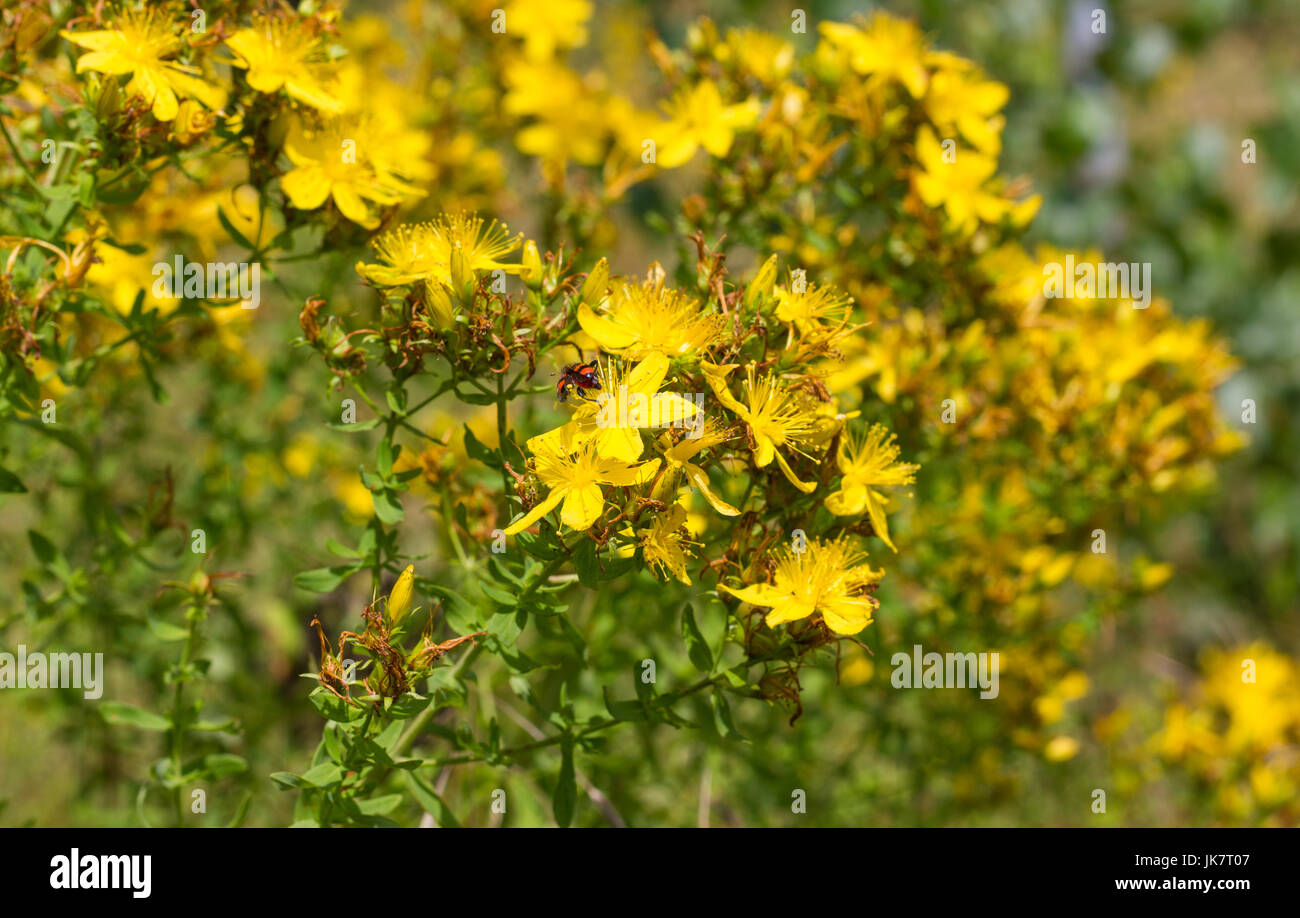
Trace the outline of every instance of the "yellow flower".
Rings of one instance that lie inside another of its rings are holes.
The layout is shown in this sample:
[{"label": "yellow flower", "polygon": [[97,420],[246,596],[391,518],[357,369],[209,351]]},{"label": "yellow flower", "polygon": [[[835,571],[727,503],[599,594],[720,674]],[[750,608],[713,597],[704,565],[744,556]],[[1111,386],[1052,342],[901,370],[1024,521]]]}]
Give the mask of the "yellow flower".
[{"label": "yellow flower", "polygon": [[687,556],[693,556],[688,547],[694,544],[690,540],[684,527],[687,517],[686,507],[674,503],[668,511],[656,514],[650,526],[637,532],[637,541],[642,551],[645,562],[660,578],[666,572],[685,585],[691,585],[691,580],[686,570]]},{"label": "yellow flower", "polygon": [[611,109],[599,92],[599,87],[570,69],[553,61],[534,61],[518,60],[506,67],[504,73],[507,89],[503,107],[508,114],[537,119],[519,130],[515,142],[521,152],[552,162],[562,163],[570,158],[586,165],[597,165],[605,157],[605,142],[611,130]]},{"label": "yellow flower", "polygon": [[385,608],[388,621],[391,627],[398,625],[410,610],[413,592],[414,580],[414,570],[413,565],[408,565],[399,577],[388,596]]},{"label": "yellow flower", "polygon": [[179,106],[177,94],[195,98],[211,109],[222,109],[226,100],[225,91],[198,78],[196,69],[165,60],[182,49],[182,40],[168,20],[155,17],[154,10],[125,10],[117,20],[117,29],[80,32],[61,31],[60,36],[91,52],[78,57],[76,68],[78,73],[89,70],[112,75],[132,74],[132,78],[127,86],[127,94],[142,98],[150,105],[154,117],[160,121],[171,121],[176,117]]},{"label": "yellow flower", "polygon": [[633,281],[618,280],[603,306],[603,314],[597,312],[584,303],[578,309],[580,326],[606,351],[623,352],[625,357],[636,359],[655,353],[674,358],[686,356],[708,346],[718,339],[721,329],[721,316],[700,311],[699,302],[674,289],[655,283],[640,284]]},{"label": "yellow flower", "polygon": [[798,479],[778,447],[784,447],[803,456],[800,447],[806,444],[816,429],[816,416],[814,411],[771,372],[756,381],[753,366],[749,367],[744,385],[747,404],[739,402],[727,389],[727,378],[737,364],[720,365],[704,362],[703,367],[707,381],[719,400],[748,425],[752,441],[755,464],[760,468],[766,467],[775,458],[789,482],[805,493],[813,492],[816,483]]},{"label": "yellow flower", "polygon": [[949,66],[936,72],[932,77],[924,101],[926,112],[938,131],[950,137],[958,133],[984,154],[996,157],[1000,150],[1000,138],[1004,118],[997,114],[1006,103],[1010,93],[1004,84],[986,79],[972,64],[947,54],[940,56]]},{"label": "yellow flower", "polygon": [[778,305],[776,311],[777,318],[790,325],[803,337],[813,341],[825,342],[834,338],[837,334],[848,331],[847,324],[853,302],[852,298],[831,287],[820,287],[808,283],[802,292],[795,292],[790,288],[779,286],[774,290]]},{"label": "yellow flower", "polygon": [[825,22],[818,27],[830,45],[846,53],[850,68],[861,74],[870,74],[877,81],[902,83],[913,97],[919,98],[924,94],[927,82],[927,71],[925,65],[926,47],[924,37],[914,22],[894,17],[884,12],[877,12],[865,27],[841,23]]},{"label": "yellow flower", "polygon": [[533,462],[535,471],[542,484],[549,488],[549,494],[528,513],[503,531],[507,536],[515,535],[532,525],[563,502],[560,521],[573,530],[586,530],[599,518],[604,509],[605,499],[600,486],[604,484],[626,487],[645,483],[653,477],[660,464],[658,459],[639,464],[599,457],[591,441],[577,448],[564,437],[543,438],[534,441],[537,447]]},{"label": "yellow flower", "polygon": [[856,634],[870,624],[879,602],[865,592],[883,579],[884,573],[861,563],[866,554],[855,549],[844,539],[826,542],[818,540],[809,541],[801,553],[787,548],[778,559],[773,584],[755,584],[737,590],[719,583],[719,588],[752,605],[771,608],[765,620],[772,627],[819,614],[829,629],[838,634]]},{"label": "yellow flower", "polygon": [[363,120],[332,120],[322,128],[313,130],[296,120],[285,143],[285,152],[294,167],[281,178],[282,187],[293,206],[300,210],[315,210],[331,199],[346,218],[364,227],[370,228],[378,225],[378,215],[371,211],[373,206],[387,207],[420,193],[387,170],[377,166],[370,151],[382,148],[383,138],[375,136]]},{"label": "yellow flower", "polygon": [[536,453],[536,445],[544,440],[569,442],[575,448],[593,440],[596,454],[603,458],[634,462],[640,458],[644,446],[639,430],[649,427],[683,426],[698,413],[698,407],[679,393],[660,392],[669,367],[668,358],[654,351],[625,374],[621,364],[611,361],[603,367],[600,374],[602,386],[594,400],[581,403],[571,421],[561,427],[528,440],[529,450]]},{"label": "yellow flower", "polygon": [[1044,748],[1044,757],[1053,762],[1060,762],[1068,760],[1077,755],[1080,745],[1077,739],[1067,736],[1058,736],[1051,739]]},{"label": "yellow flower", "polygon": [[825,505],[835,515],[852,516],[867,512],[875,532],[891,549],[898,551],[889,536],[884,508],[889,499],[874,489],[881,486],[900,486],[914,482],[918,465],[896,461],[899,454],[894,435],[881,425],[873,425],[864,436],[852,436],[842,439],[837,455],[837,464],[843,476],[840,489],[826,498]]},{"label": "yellow flower", "polygon": [[587,40],[586,23],[590,18],[594,9],[590,0],[549,0],[545,3],[539,3],[534,0],[512,0],[504,8],[507,34],[523,36],[525,55],[534,60],[550,59],[557,50],[583,46]]},{"label": "yellow flower", "polygon": [[661,498],[675,489],[678,476],[683,475],[699,490],[711,506],[719,513],[726,516],[737,516],[741,511],[722,500],[712,488],[708,475],[701,467],[690,461],[704,449],[721,443],[730,438],[731,433],[711,422],[707,422],[702,429],[683,438],[676,444],[662,449],[665,463],[665,473],[654,496]]},{"label": "yellow flower", "polygon": [[1040,196],[1035,195],[1018,205],[985,187],[996,171],[996,159],[971,150],[955,150],[946,162],[943,149],[932,128],[925,124],[918,132],[916,143],[916,155],[919,167],[912,177],[916,192],[928,207],[944,207],[950,224],[960,232],[968,235],[976,229],[979,222],[995,223],[1009,213],[1014,223],[1021,224],[1030,220],[1041,202]]},{"label": "yellow flower", "polygon": [[729,152],[736,131],[750,127],[757,121],[760,105],[755,97],[734,105],[724,105],[717,85],[708,79],[692,87],[680,90],[664,108],[669,119],[658,127],[659,140],[656,161],[660,167],[675,168],[688,162],[702,145],[712,156],[721,157]]},{"label": "yellow flower", "polygon": [[343,112],[344,105],[327,90],[320,78],[324,53],[319,37],[305,33],[297,26],[280,18],[263,18],[256,20],[253,27],[241,29],[224,41],[238,56],[233,65],[247,70],[247,83],[260,93],[276,93],[283,88],[290,97],[324,112],[336,114]]},{"label": "yellow flower", "polygon": [[522,267],[499,261],[519,249],[523,234],[510,238],[507,228],[494,220],[486,225],[482,217],[456,214],[441,216],[431,223],[400,225],[380,236],[374,243],[380,263],[375,265],[357,264],[356,269],[361,276],[381,286],[402,286],[422,281],[452,286],[451,266],[452,252],[459,248],[471,271],[503,270],[509,273],[518,273]]}]

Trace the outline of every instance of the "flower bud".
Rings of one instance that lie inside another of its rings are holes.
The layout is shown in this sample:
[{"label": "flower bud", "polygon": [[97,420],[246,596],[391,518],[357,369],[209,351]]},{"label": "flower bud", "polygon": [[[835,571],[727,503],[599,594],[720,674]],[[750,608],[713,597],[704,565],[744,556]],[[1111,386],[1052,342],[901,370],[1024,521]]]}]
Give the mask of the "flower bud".
[{"label": "flower bud", "polygon": [[609,279],[609,267],[607,258],[602,258],[589,274],[581,290],[581,298],[583,302],[592,307],[598,306],[605,295]]},{"label": "flower bud", "polygon": [[477,279],[461,246],[456,245],[451,248],[450,259],[450,274],[454,290],[462,305],[468,310],[472,305],[477,284]]},{"label": "flower bud", "polygon": [[450,328],[454,323],[455,310],[448,290],[442,283],[435,281],[426,286],[426,293],[425,300],[434,323],[439,329],[444,330]]},{"label": "flower bud", "polygon": [[761,267],[746,291],[745,300],[745,306],[750,309],[760,309],[772,295],[777,275],[778,261],[777,255],[773,254]]},{"label": "flower bud", "polygon": [[414,583],[414,570],[413,565],[408,565],[399,577],[388,597],[385,608],[388,621],[390,627],[398,626],[410,610]]},{"label": "flower bud", "polygon": [[524,246],[522,256],[522,268],[520,272],[520,279],[531,289],[536,290],[541,287],[544,271],[538,248],[534,241],[528,240]]}]

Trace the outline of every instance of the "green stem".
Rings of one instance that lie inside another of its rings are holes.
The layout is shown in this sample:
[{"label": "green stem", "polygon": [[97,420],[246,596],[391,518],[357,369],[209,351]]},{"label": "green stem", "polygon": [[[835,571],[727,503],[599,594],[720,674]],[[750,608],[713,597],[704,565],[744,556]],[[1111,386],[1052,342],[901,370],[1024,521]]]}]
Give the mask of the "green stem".
[{"label": "green stem", "polygon": [[[187,635],[178,668],[171,715],[171,752],[173,781],[178,779],[182,771],[182,751],[184,727],[181,722],[184,702],[184,685],[188,678],[187,674],[197,637],[198,622],[201,616],[201,607],[195,602],[187,616]],[[174,791],[177,825],[184,826],[184,797],[183,788],[178,784]]]},{"label": "green stem", "polygon": [[504,373],[497,375],[496,379],[497,387],[496,409],[498,440],[498,448],[502,463],[501,475],[502,481],[502,496],[503,512],[502,519],[508,521],[510,517],[510,509],[509,496],[511,492],[510,477],[504,466],[507,461],[506,448],[508,442],[507,429],[506,399],[504,385]]}]

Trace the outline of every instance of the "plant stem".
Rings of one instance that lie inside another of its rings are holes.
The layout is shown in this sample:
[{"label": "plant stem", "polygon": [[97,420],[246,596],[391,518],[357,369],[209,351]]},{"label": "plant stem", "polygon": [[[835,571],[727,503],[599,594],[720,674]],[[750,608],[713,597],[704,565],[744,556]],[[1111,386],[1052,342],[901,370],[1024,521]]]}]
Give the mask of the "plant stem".
[{"label": "plant stem", "polygon": [[180,785],[178,780],[182,771],[182,744],[184,728],[181,722],[184,700],[184,684],[188,679],[186,674],[197,638],[197,629],[202,609],[196,602],[187,615],[187,635],[178,668],[171,715],[172,730],[171,741],[172,778],[178,782],[174,792],[174,798],[178,827],[184,825],[183,789]]}]

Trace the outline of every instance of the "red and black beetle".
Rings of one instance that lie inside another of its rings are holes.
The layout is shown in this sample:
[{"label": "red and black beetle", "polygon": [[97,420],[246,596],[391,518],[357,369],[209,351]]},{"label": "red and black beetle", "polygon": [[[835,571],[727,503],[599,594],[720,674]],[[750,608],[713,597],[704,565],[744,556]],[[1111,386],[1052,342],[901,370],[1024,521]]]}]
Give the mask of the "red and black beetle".
[{"label": "red and black beetle", "polygon": [[601,389],[598,373],[598,365],[594,362],[569,365],[565,367],[556,385],[557,397],[560,402],[566,401],[570,391],[575,391],[582,399],[588,399],[583,390],[594,389]]}]

